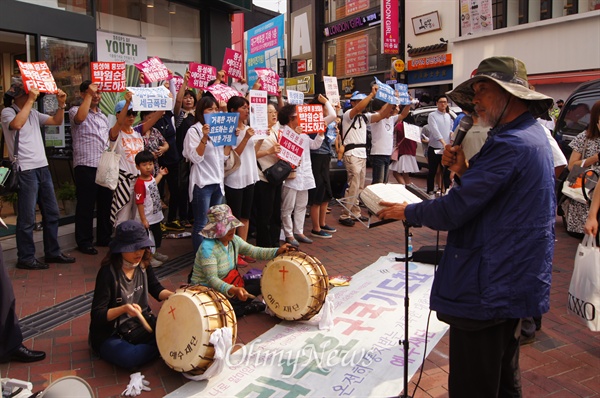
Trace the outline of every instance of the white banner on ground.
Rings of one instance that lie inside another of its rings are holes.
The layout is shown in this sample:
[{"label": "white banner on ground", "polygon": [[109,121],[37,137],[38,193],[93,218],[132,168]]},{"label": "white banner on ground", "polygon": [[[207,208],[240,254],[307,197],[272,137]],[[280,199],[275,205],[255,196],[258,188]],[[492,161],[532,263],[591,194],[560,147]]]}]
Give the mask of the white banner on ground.
[{"label": "white banner on ground", "polygon": [[[403,348],[398,342],[403,339],[405,275],[403,263],[393,260],[397,254],[391,253],[353,276],[349,287],[337,287],[331,290],[328,297],[334,304],[334,326],[330,331],[318,330],[319,315],[307,322],[282,322],[240,349],[228,358],[228,364],[222,373],[207,381],[190,382],[168,395],[168,397],[185,397],[230,396],[241,397],[328,396],[382,397],[397,396],[403,387]],[[428,332],[426,328],[429,311],[429,297],[434,271],[433,266],[419,263],[410,263],[409,276],[410,306],[408,374],[412,377],[422,362],[427,338],[427,354],[431,352],[448,328],[432,312]]]}]

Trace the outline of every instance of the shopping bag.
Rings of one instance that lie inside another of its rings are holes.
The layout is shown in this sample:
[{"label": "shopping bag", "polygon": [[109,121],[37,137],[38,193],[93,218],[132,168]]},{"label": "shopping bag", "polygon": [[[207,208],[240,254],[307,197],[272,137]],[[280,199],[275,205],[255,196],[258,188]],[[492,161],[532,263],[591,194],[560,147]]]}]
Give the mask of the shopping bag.
[{"label": "shopping bag", "polygon": [[113,149],[111,145],[102,153],[97,169],[95,182],[97,184],[115,191],[117,186],[119,177],[119,164],[121,155],[116,153]]},{"label": "shopping bag", "polygon": [[567,312],[574,315],[580,322],[584,324],[592,331],[600,331],[600,318],[598,312],[600,309],[600,249],[596,246],[593,235],[586,235],[581,244],[579,244],[575,257],[573,272],[568,294]]}]

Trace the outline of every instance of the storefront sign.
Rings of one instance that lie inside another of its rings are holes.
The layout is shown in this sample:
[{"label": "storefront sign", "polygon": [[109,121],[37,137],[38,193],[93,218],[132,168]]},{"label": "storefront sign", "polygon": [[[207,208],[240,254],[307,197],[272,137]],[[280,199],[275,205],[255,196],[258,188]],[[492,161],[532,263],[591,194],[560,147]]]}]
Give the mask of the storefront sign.
[{"label": "storefront sign", "polygon": [[405,64],[403,60],[399,59],[395,59],[392,64],[392,68],[398,73],[399,73],[403,72],[405,68]]},{"label": "storefront sign", "polygon": [[153,82],[165,80],[169,80],[171,78],[171,74],[167,68],[158,57],[153,57],[149,59],[134,65],[143,74],[144,80],[146,84]]},{"label": "storefront sign", "polygon": [[212,141],[214,146],[223,146],[235,144],[236,137],[235,134],[239,119],[239,113],[235,112],[231,113],[226,113],[220,112],[218,113],[211,113],[207,115],[206,122],[209,126],[209,136]]},{"label": "storefront sign", "polygon": [[282,159],[287,161],[293,165],[298,166],[300,162],[303,152],[302,141],[304,137],[297,133],[287,126],[286,125],[281,134],[279,142],[281,150],[277,156]]},{"label": "storefront sign", "polygon": [[464,36],[486,31],[492,31],[493,29],[492,0],[461,0],[460,3],[461,29],[461,35]]},{"label": "storefront sign", "polygon": [[188,82],[188,86],[193,88],[206,89],[209,81],[216,79],[217,75],[217,71],[215,67],[198,63],[189,63],[190,78]]},{"label": "storefront sign", "polygon": [[270,69],[264,68],[255,68],[256,73],[261,82],[261,88],[266,91],[270,95],[280,96],[280,94],[278,91],[279,76],[275,72],[275,71]]},{"label": "storefront sign", "polygon": [[452,56],[451,52],[446,54],[443,54],[426,57],[414,59],[409,60],[408,65],[408,70],[415,70],[420,69],[431,68],[448,65],[452,65]]},{"label": "storefront sign", "polygon": [[368,0],[346,0],[346,15],[350,15],[359,12],[369,9],[370,5],[370,1]]},{"label": "storefront sign", "polygon": [[411,71],[408,72],[408,84],[412,85],[424,83],[432,83],[434,82],[452,80],[453,78],[453,66],[451,65],[435,68],[427,69]]},{"label": "storefront sign", "polygon": [[421,34],[438,30],[442,29],[441,28],[439,17],[437,10],[432,12],[412,18],[413,30],[415,35]]},{"label": "storefront sign", "polygon": [[[292,13],[290,18],[291,22],[291,36],[290,40],[291,44],[291,56],[293,60],[300,59],[313,59],[314,35],[314,24],[313,11],[311,6],[307,6]],[[310,72],[312,68],[308,64],[304,72]]]},{"label": "storefront sign", "polygon": [[22,62],[17,60],[24,86],[25,91],[28,93],[31,88],[37,88],[41,92],[53,94],[57,93],[58,89],[53,76],[48,67],[45,61],[37,62]]},{"label": "storefront sign", "polygon": [[231,97],[236,96],[241,96],[239,92],[233,88],[221,83],[217,84],[214,84],[207,88],[206,90],[210,92],[219,102],[224,101],[222,102],[227,102]]},{"label": "storefront sign", "polygon": [[133,111],[156,111],[163,110],[165,111],[173,109],[173,100],[170,95],[170,91],[162,85],[157,87],[127,87],[127,90],[133,93],[132,101]]},{"label": "storefront sign", "polygon": [[284,15],[280,15],[264,23],[245,32],[246,39],[245,44],[246,73],[248,84],[251,88],[258,78],[254,68],[268,68],[273,70],[277,70],[277,60],[286,56],[284,34],[285,34],[284,23]]},{"label": "storefront sign", "polygon": [[354,75],[366,73],[368,72],[368,35],[363,35],[351,40],[346,40],[345,45],[345,75]]},{"label": "storefront sign", "polygon": [[324,35],[327,37],[332,36],[346,32],[366,26],[371,24],[380,20],[380,13],[376,12],[362,17],[357,17],[347,21],[341,22],[325,28],[324,31]]},{"label": "storefront sign", "polygon": [[325,126],[323,116],[323,106],[319,104],[311,104],[309,105],[298,105],[296,109],[298,120],[298,125],[302,128],[302,132],[308,134],[325,132]]},{"label": "storefront sign", "polygon": [[230,48],[226,48],[223,61],[222,70],[229,76],[236,79],[243,79],[243,66],[242,53],[234,50]]},{"label": "storefront sign", "polygon": [[325,94],[333,106],[339,104],[340,100],[339,90],[337,82],[337,78],[333,76],[325,76],[323,77],[325,89]]},{"label": "storefront sign", "polygon": [[92,83],[97,85],[99,92],[121,92],[125,90],[126,84],[126,66],[124,62],[92,62],[91,67]]},{"label": "storefront sign", "polygon": [[250,125],[255,131],[255,136],[264,136],[268,135],[268,95],[266,91],[258,90],[250,90],[249,103],[250,101],[250,112],[249,119]]},{"label": "storefront sign", "polygon": [[124,62],[128,64],[132,64],[139,63],[147,59],[147,48],[146,39],[138,37],[127,36],[121,34],[97,31],[97,55],[98,61],[117,62]]},{"label": "storefront sign", "polygon": [[314,73],[309,75],[299,76],[298,77],[290,78],[285,79],[285,86],[286,90],[295,90],[301,92],[305,95],[314,95],[314,83],[315,77]]},{"label": "storefront sign", "polygon": [[381,42],[383,43],[382,48],[382,54],[397,54],[399,49],[399,17],[398,0],[381,0],[381,7],[382,23],[381,30],[382,38]]},{"label": "storefront sign", "polygon": [[306,72],[306,60],[301,60],[297,62],[297,71],[298,73],[302,73]]}]

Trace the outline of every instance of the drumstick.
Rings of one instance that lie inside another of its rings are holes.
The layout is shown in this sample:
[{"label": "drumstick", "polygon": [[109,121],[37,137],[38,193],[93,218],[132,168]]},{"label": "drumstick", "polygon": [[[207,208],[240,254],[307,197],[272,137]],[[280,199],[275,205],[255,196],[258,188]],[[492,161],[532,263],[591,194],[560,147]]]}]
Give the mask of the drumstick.
[{"label": "drumstick", "polygon": [[248,298],[253,300],[254,299],[257,297],[249,293],[247,293]]},{"label": "drumstick", "polygon": [[150,333],[153,333],[153,329],[152,328],[148,323],[141,312],[137,311],[137,316],[140,321],[140,322],[145,329]]}]

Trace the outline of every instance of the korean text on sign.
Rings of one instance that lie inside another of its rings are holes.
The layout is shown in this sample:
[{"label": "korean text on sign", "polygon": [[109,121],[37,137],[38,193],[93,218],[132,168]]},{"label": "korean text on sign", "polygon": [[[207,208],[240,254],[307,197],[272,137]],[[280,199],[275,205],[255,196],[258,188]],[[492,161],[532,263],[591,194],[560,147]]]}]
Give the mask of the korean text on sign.
[{"label": "korean text on sign", "polygon": [[166,67],[158,57],[154,57],[142,62],[134,65],[143,73],[145,83],[149,83],[163,80],[167,80],[171,78],[171,75]]},{"label": "korean text on sign", "polygon": [[408,92],[408,84],[396,83],[395,86],[395,90],[398,92],[400,105],[407,105],[411,104],[411,101],[410,96]]},{"label": "korean text on sign", "polygon": [[298,120],[298,125],[302,128],[302,132],[308,134],[325,132],[325,128],[323,116],[323,107],[320,105],[313,104],[311,105],[298,105],[296,108]]},{"label": "korean text on sign", "polygon": [[254,128],[256,136],[264,136],[268,135],[268,96],[266,91],[258,90],[250,90],[250,95],[249,99],[250,105],[250,126]]},{"label": "korean text on sign", "polygon": [[243,60],[242,53],[226,47],[225,52],[222,68],[228,76],[238,79],[243,79]]},{"label": "korean text on sign", "polygon": [[215,80],[217,76],[217,71],[215,67],[198,63],[193,63],[193,62],[189,64],[190,78],[188,82],[188,86],[193,88],[206,89],[208,84],[211,80]]},{"label": "korean text on sign", "polygon": [[206,121],[210,128],[209,131],[209,136],[215,146],[223,146],[235,144],[236,140],[235,132],[238,125],[239,113],[214,113],[206,115]]},{"label": "korean text on sign", "polygon": [[266,68],[255,68],[255,72],[256,72],[261,82],[261,88],[266,91],[267,91],[269,95],[274,95],[279,96],[278,87],[279,77],[276,72],[270,69]]},{"label": "korean text on sign", "polygon": [[340,103],[340,98],[338,86],[336,77],[328,76],[324,76],[323,79],[325,87],[325,93],[331,104],[335,106]]},{"label": "korean text on sign", "polygon": [[212,85],[205,90],[209,91],[219,102],[227,102],[231,97],[236,96],[241,96],[241,94],[236,90],[224,84],[220,83]]},{"label": "korean text on sign", "polygon": [[158,87],[127,87],[127,90],[131,91],[133,94],[132,102],[133,110],[138,111],[145,111],[172,110],[172,99],[169,95],[170,93],[168,89],[162,85]]},{"label": "korean text on sign", "polygon": [[290,163],[295,166],[299,165],[302,156],[303,150],[302,143],[303,137],[292,130],[287,126],[281,131],[279,142],[281,149],[280,154],[279,152],[278,157],[289,162]]},{"label": "korean text on sign", "polygon": [[99,91],[104,92],[121,92],[125,90],[126,86],[126,66],[124,62],[92,62],[91,65],[92,83],[97,85]]},{"label": "korean text on sign", "polygon": [[58,89],[53,77],[45,61],[37,62],[22,62],[18,60],[17,61],[23,81],[25,91],[28,93],[30,88],[35,87],[41,92],[49,93],[53,94],[57,93]]},{"label": "korean text on sign", "polygon": [[301,91],[290,90],[286,90],[289,105],[290,104],[300,105],[304,104],[304,93],[300,92]]},{"label": "korean text on sign", "polygon": [[398,99],[395,94],[395,90],[390,86],[382,82],[375,78],[378,89],[375,98],[391,104],[398,104]]}]

